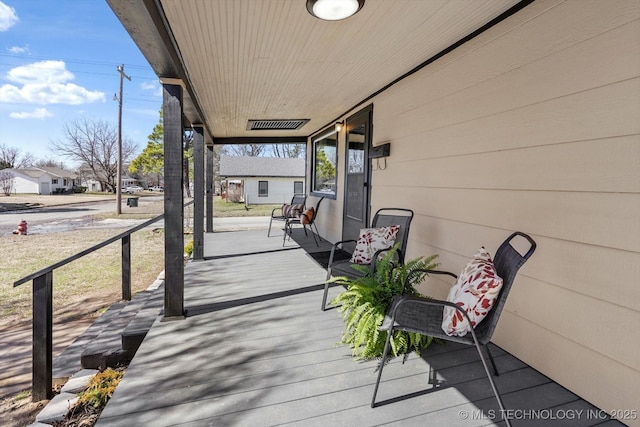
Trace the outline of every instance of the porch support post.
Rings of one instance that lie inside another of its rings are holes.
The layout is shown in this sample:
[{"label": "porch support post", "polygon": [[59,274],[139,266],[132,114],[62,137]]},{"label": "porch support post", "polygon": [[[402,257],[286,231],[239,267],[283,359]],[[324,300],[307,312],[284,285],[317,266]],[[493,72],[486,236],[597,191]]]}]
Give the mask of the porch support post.
[{"label": "porch support post", "polygon": [[32,366],[32,401],[35,402],[51,398],[53,394],[52,385],[52,348],[52,329],[53,305],[52,301],[53,285],[53,272],[49,271],[33,280],[33,298],[32,305],[33,309]]},{"label": "porch support post", "polygon": [[121,265],[122,299],[128,301],[132,300],[131,289],[131,236],[132,235],[128,234],[121,239]]},{"label": "porch support post", "polygon": [[165,176],[164,199],[165,244],[165,285],[164,318],[179,318],[184,317],[184,244],[183,223],[184,219],[183,196],[183,136],[182,113],[182,86],[174,84],[163,83],[163,114],[164,136],[164,172]]},{"label": "porch support post", "polygon": [[214,176],[214,147],[209,144],[206,148],[206,232],[209,233],[213,232],[213,197],[215,189]]},{"label": "porch support post", "polygon": [[193,236],[194,245],[193,256],[193,260],[203,260],[204,215],[204,143],[206,130],[202,126],[194,125],[193,144],[194,166],[194,206],[193,213],[194,217]]}]

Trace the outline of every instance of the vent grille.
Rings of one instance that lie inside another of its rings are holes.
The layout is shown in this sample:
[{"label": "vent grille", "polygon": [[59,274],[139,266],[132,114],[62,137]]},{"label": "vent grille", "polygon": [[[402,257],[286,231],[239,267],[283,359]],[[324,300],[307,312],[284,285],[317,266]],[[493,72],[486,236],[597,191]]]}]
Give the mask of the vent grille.
[{"label": "vent grille", "polygon": [[310,119],[290,119],[288,120],[248,120],[247,130],[295,130],[299,129],[305,125]]}]

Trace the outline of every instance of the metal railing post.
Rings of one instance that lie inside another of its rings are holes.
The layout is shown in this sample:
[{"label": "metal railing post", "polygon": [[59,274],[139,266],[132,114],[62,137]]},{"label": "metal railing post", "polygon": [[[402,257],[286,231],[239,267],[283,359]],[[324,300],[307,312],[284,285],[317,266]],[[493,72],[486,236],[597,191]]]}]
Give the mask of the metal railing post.
[{"label": "metal railing post", "polygon": [[131,235],[129,234],[121,238],[122,240],[121,261],[122,267],[122,300],[130,301],[132,297],[131,292]]},{"label": "metal railing post", "polygon": [[52,325],[53,309],[52,296],[53,272],[50,271],[33,279],[33,347],[32,370],[32,400],[33,402],[49,399],[53,396],[52,389],[52,348]]}]

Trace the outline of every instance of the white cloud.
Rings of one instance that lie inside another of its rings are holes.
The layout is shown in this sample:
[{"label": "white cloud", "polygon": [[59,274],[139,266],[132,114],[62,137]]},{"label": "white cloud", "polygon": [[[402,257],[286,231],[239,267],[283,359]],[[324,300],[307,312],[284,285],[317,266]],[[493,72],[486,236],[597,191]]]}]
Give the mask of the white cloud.
[{"label": "white cloud", "polygon": [[30,65],[13,68],[7,74],[6,78],[10,81],[22,86],[7,84],[0,87],[0,102],[36,104],[40,105],[55,104],[64,104],[77,105],[105,100],[105,92],[91,91],[85,88],[68,82],[76,77],[66,69],[66,64],[62,61],[41,61]]},{"label": "white cloud", "polygon": [[20,66],[12,69],[7,73],[7,80],[21,84],[44,83],[62,83],[75,79],[74,74],[67,70],[65,62],[63,61],[46,60],[24,66]]},{"label": "white cloud", "polygon": [[10,113],[10,117],[16,119],[42,119],[53,116],[53,114],[49,112],[46,108],[38,108],[31,112],[14,112]]},{"label": "white cloud", "polygon": [[0,1],[0,31],[6,31],[18,22],[19,20],[14,8],[11,7]]},{"label": "white cloud", "polygon": [[160,84],[156,82],[144,82],[140,84],[140,88],[143,90],[148,91],[152,91],[153,95],[157,96],[162,97],[162,88]]},{"label": "white cloud", "polygon": [[13,46],[7,49],[10,53],[15,54],[27,54],[29,53],[29,49],[28,46],[20,47],[22,46]]}]

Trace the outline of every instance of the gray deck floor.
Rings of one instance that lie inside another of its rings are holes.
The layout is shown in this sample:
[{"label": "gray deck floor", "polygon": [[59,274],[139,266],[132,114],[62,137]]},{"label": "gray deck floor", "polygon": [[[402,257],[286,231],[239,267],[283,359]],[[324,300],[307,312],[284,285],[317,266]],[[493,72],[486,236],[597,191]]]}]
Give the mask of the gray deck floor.
[{"label": "gray deck floor", "polygon": [[[383,404],[375,409],[369,407],[376,376],[374,362],[359,363],[351,360],[348,348],[336,345],[344,325],[337,310],[322,312],[320,308],[325,272],[293,239],[282,248],[282,235],[268,238],[265,230],[206,234],[205,261],[189,262],[185,271],[185,297],[186,319],[155,323],[129,367],[123,380],[100,417],[98,426],[265,426],[288,425],[320,426],[391,425],[414,426],[463,426],[504,425],[475,349],[453,344],[431,346],[421,357],[412,355],[406,363],[394,359],[385,369],[378,397]],[[616,422],[595,416],[597,409],[512,356],[494,346],[494,353],[501,375],[496,380],[506,405],[516,419],[512,425],[564,426],[621,425]],[[302,245],[309,250],[327,250],[327,243],[316,249],[310,236]],[[428,384],[430,366],[437,372],[437,386]],[[573,419],[564,414],[582,414]]]}]

